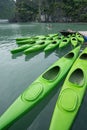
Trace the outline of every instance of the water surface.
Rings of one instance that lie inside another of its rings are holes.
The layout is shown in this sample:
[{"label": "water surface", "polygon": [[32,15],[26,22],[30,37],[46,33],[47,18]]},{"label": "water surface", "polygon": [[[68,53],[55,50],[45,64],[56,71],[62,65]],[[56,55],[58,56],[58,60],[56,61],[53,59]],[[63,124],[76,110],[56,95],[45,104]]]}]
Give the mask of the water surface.
[{"label": "water surface", "polygon": [[[81,24],[83,23],[75,24],[77,23],[71,24],[66,23],[68,24],[62,23],[64,24],[58,23],[53,23],[51,28],[48,28],[48,25],[45,23],[37,23],[17,24],[12,24],[6,23],[8,24],[3,23],[5,24],[0,24],[0,116],[12,103],[29,85],[43,72],[53,63],[66,53],[72,48],[68,47],[68,48],[61,50],[63,51],[56,50],[48,54],[46,54],[43,52],[35,53],[31,55],[26,56],[22,53],[14,55],[10,54],[10,50],[16,47],[15,39],[19,37],[25,37],[39,35],[47,34],[52,33],[56,33],[61,30],[66,29],[70,29],[68,28],[78,31],[87,31],[87,24]],[[12,125],[9,129],[10,130],[48,130],[49,128],[51,118],[58,95],[61,87],[63,83],[63,81],[62,81],[55,90],[50,93],[48,97],[47,97],[36,106],[32,111],[28,113]],[[87,130],[87,124],[86,126],[87,118],[87,93],[83,101],[81,108],[75,121],[72,127],[72,130]],[[81,50],[83,50],[85,46],[83,46]]]}]

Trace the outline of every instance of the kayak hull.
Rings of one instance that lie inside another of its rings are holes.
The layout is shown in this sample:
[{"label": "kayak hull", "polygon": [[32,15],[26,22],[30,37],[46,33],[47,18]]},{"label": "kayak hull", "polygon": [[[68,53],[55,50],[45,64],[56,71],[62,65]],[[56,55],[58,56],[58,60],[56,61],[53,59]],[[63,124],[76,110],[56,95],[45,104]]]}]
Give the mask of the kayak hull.
[{"label": "kayak hull", "polygon": [[87,84],[87,47],[81,54],[77,60],[75,62],[69,72],[66,78],[63,86],[61,91],[60,92],[55,108],[52,119],[51,123],[50,128],[49,130],[67,130],[71,129],[72,124],[76,116],[82,101],[84,95],[86,90]]},{"label": "kayak hull", "polygon": [[[6,129],[6,127],[10,126],[12,123],[20,117],[22,117],[22,115],[28,111],[29,111],[39,102],[46,96],[56,87],[57,87],[59,82],[63,79],[68,72],[70,68],[74,62],[77,57],[80,50],[80,47],[77,48],[73,50],[69,53],[61,58],[50,67],[42,74],[30,85],[29,86],[15,101],[7,110],[0,118],[0,130]],[[68,67],[67,65],[68,63]]]}]

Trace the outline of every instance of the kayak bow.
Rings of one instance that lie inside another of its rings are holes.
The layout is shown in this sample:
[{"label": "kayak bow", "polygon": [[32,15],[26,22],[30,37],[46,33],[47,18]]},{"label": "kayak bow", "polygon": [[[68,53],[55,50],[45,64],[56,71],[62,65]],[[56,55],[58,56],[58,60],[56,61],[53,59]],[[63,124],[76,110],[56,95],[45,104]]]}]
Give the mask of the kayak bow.
[{"label": "kayak bow", "polygon": [[76,37],[80,43],[84,43],[84,38],[81,34],[77,33],[76,32]]},{"label": "kayak bow", "polygon": [[25,49],[32,47],[30,46],[33,46],[33,44],[36,44],[34,43],[32,44],[29,44],[23,45],[12,50],[11,51],[12,55],[13,54],[26,50]]},{"label": "kayak bow", "polygon": [[75,48],[78,44],[78,41],[76,37],[75,36],[71,36],[71,43]]}]

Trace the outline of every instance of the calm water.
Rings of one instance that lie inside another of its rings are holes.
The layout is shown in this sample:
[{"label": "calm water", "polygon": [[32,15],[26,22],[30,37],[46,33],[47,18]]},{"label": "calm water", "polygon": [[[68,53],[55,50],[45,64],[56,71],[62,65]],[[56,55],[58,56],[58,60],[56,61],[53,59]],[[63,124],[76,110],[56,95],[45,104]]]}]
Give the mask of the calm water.
[{"label": "calm water", "polygon": [[[0,24],[0,115],[7,109],[18,96],[20,94],[41,74],[43,72],[53,63],[70,50],[72,48],[66,48],[65,50],[59,51],[57,50],[51,53],[47,54],[43,52],[35,53],[31,55],[26,56],[21,53],[20,54],[12,55],[10,52],[10,50],[16,47],[15,40],[18,37],[25,37],[35,35],[47,34],[52,33],[56,33],[60,30],[67,29],[69,28],[74,30],[87,31],[87,24],[52,24],[52,28],[47,28],[47,24],[41,23],[42,24],[36,23],[30,23],[28,24]],[[9,128],[9,130],[48,130],[49,128],[51,118],[52,114],[60,89],[61,85],[62,87],[63,82],[59,85],[59,89],[57,88],[52,92],[50,93],[48,97],[47,97],[36,106],[32,111],[28,113],[20,119]],[[72,127],[72,130],[87,130],[87,124],[86,126],[87,120],[87,93],[83,101],[81,108],[75,121]],[[82,50],[85,47],[83,46]]]}]

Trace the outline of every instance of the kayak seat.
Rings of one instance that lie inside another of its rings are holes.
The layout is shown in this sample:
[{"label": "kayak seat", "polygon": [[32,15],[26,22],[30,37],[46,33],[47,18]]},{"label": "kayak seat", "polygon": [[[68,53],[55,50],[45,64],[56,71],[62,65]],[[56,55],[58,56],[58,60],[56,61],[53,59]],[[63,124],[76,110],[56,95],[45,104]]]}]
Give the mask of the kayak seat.
[{"label": "kayak seat", "polygon": [[59,66],[56,66],[50,69],[42,75],[43,78],[47,80],[54,80],[57,76],[59,74],[60,68]]},{"label": "kayak seat", "polygon": [[85,53],[81,55],[80,58],[80,59],[87,60],[87,53]]},{"label": "kayak seat", "polygon": [[74,111],[76,108],[78,103],[78,99],[77,95],[75,91],[69,88],[65,88],[67,89],[64,89],[61,93],[59,97],[59,101],[57,101],[57,105],[64,110],[70,112]]},{"label": "kayak seat", "polygon": [[67,54],[66,53],[65,58],[73,58],[74,57],[74,53],[72,52],[71,52]]},{"label": "kayak seat", "polygon": [[83,86],[84,82],[84,76],[83,71],[79,68],[74,71],[72,73],[69,78],[69,81],[72,83],[77,85],[78,86]]},{"label": "kayak seat", "polygon": [[35,100],[40,96],[43,91],[43,86],[40,82],[36,82],[32,84],[31,85],[22,95],[22,99],[27,101],[31,101]]}]

